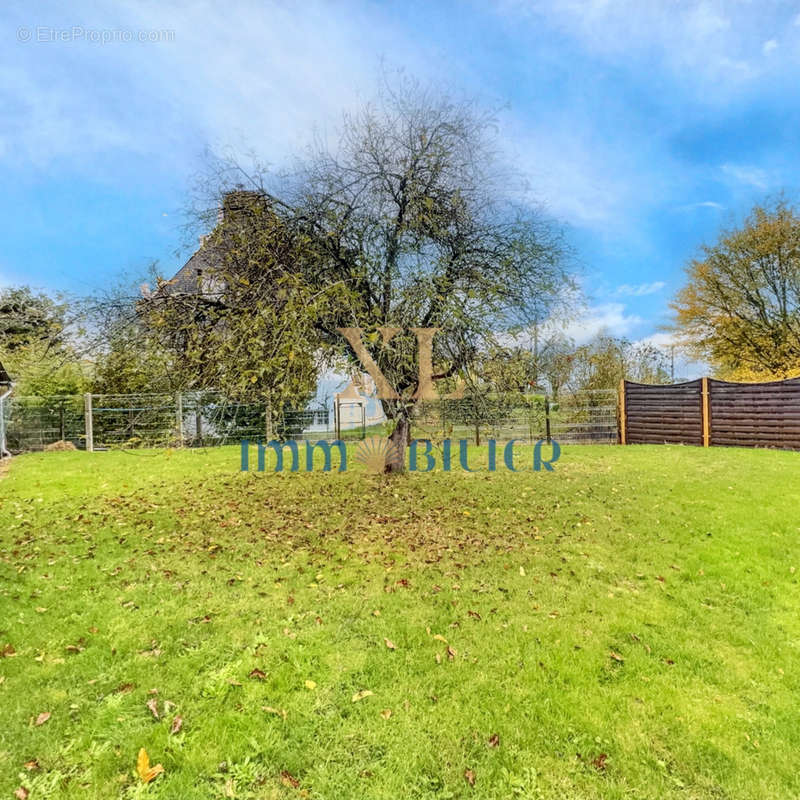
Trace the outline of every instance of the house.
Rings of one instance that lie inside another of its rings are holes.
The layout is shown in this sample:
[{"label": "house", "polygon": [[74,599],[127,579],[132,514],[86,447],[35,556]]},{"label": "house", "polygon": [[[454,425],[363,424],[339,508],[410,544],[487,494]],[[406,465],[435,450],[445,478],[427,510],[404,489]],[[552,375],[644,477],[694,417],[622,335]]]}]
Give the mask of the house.
[{"label": "house", "polygon": [[[224,262],[224,244],[215,242],[213,234],[200,237],[200,246],[195,252],[170,280],[162,284],[156,292],[156,296],[185,297],[212,300],[218,296],[222,288],[215,273]],[[242,218],[258,204],[268,203],[269,199],[259,192],[239,188],[224,193],[217,219],[217,225],[234,221],[238,218]]]}]

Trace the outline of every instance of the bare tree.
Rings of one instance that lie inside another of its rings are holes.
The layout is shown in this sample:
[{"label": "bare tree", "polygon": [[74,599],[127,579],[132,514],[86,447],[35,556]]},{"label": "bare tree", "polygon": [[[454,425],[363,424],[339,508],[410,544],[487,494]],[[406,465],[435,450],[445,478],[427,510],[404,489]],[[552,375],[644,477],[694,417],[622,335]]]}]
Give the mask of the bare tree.
[{"label": "bare tree", "polygon": [[[495,146],[494,119],[472,102],[461,102],[403,79],[385,88],[377,102],[345,117],[336,147],[319,146],[295,174],[290,199],[296,215],[304,220],[322,249],[323,258],[315,266],[315,280],[324,285],[341,281],[350,289],[349,303],[320,321],[332,346],[342,347],[339,326],[363,328],[367,350],[400,397],[382,401],[386,415],[396,423],[390,438],[402,453],[408,438],[418,382],[415,337],[407,331],[412,328],[438,327],[434,345],[435,378],[451,376],[464,369],[497,334],[523,324],[573,284],[565,268],[565,248],[549,222],[532,204],[519,201],[514,173],[504,166]],[[378,331],[384,327],[404,330],[387,344]],[[344,356],[356,362],[356,354],[348,346]]]}]

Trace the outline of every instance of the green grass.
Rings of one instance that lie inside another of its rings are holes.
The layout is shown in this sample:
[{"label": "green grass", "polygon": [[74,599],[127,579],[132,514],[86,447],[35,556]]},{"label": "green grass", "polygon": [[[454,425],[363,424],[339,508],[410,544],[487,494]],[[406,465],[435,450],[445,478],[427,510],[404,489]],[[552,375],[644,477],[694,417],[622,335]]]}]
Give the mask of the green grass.
[{"label": "green grass", "polygon": [[[19,457],[0,483],[0,647],[14,647],[0,662],[0,798],[26,786],[32,798],[463,798],[787,798],[800,796],[798,698],[800,687],[798,453],[670,447],[566,447],[554,473],[464,472],[413,474],[393,479],[359,473],[241,474],[236,448],[179,452],[56,453]],[[142,746],[166,771],[146,786],[135,777],[136,755]],[[180,733],[169,734],[176,713],[184,719]],[[155,698],[160,720],[146,705]]]}]

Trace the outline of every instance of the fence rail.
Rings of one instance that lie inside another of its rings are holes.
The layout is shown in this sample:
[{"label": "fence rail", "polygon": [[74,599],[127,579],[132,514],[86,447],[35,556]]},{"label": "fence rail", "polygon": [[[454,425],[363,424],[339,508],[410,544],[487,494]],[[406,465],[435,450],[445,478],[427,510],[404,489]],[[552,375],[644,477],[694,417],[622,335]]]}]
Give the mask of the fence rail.
[{"label": "fence rail", "polygon": [[800,379],[761,383],[736,383],[703,378],[685,383],[663,386],[654,386],[623,381],[620,390],[621,441],[626,444],[649,443],[674,443],[707,446],[759,447],[800,450]]}]

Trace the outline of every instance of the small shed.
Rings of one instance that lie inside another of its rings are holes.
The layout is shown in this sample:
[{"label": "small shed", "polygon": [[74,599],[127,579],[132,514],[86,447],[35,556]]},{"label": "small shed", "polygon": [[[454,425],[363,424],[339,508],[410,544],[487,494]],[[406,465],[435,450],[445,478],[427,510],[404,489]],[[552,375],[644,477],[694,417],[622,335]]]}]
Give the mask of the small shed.
[{"label": "small shed", "polygon": [[367,399],[359,393],[355,383],[351,380],[345,389],[341,392],[336,394],[334,404],[336,431],[337,438],[340,436],[342,429],[365,428],[366,422],[366,411]]}]

